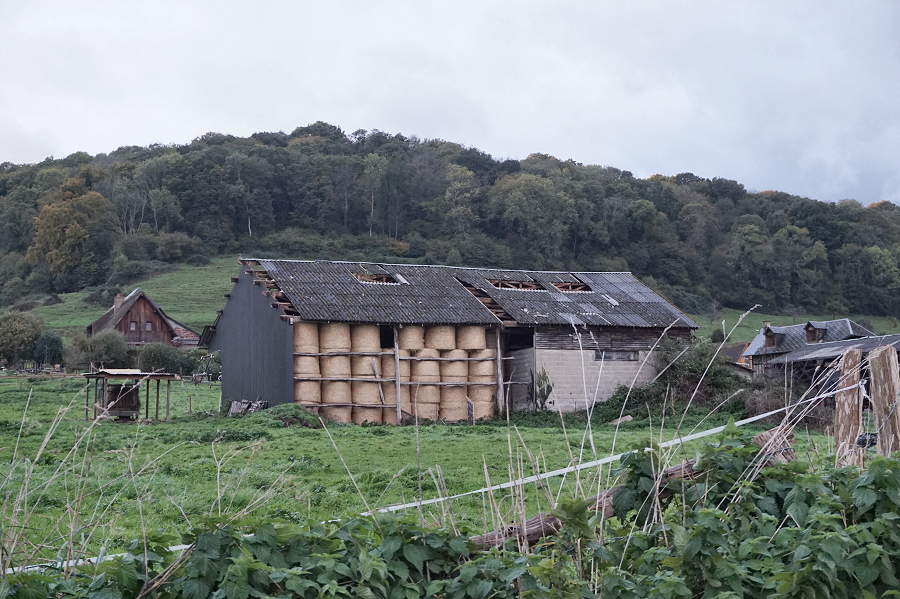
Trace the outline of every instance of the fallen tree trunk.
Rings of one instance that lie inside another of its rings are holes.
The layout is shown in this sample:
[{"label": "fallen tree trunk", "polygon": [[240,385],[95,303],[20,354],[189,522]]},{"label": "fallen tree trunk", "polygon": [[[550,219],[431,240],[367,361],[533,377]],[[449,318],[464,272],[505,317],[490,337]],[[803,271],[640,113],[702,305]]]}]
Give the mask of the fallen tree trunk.
[{"label": "fallen tree trunk", "polygon": [[[528,545],[532,544],[545,537],[554,536],[560,531],[562,524],[560,519],[549,513],[540,513],[524,522],[511,523],[500,529],[481,535],[474,536],[469,539],[478,547],[490,547],[500,545],[508,539],[516,538]],[[795,460],[796,456],[790,446],[794,439],[791,432],[783,433],[782,425],[753,437],[751,443],[760,447],[766,461],[782,463]],[[696,460],[691,459],[666,469],[659,478],[659,486],[670,480],[691,480],[703,473],[693,469]],[[594,512],[601,512],[606,519],[615,515],[612,499],[614,494],[621,486],[617,486],[605,490],[591,498],[592,502],[588,510]]]}]

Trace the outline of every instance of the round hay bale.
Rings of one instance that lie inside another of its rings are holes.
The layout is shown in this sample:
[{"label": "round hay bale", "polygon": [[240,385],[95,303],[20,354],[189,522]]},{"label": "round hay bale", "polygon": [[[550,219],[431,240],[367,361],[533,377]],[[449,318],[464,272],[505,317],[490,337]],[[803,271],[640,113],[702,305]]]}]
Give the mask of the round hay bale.
[{"label": "round hay bale", "polygon": [[474,402],[486,402],[493,403],[493,399],[496,393],[496,381],[494,377],[484,376],[470,376],[469,383],[489,383],[481,385],[469,385],[467,388],[468,397]]},{"label": "round hay bale", "polygon": [[425,348],[424,336],[425,330],[423,326],[419,325],[405,325],[399,329],[398,338],[398,344],[401,349],[412,350],[419,350]]},{"label": "round hay bale", "polygon": [[496,350],[497,345],[497,341],[498,331],[496,328],[487,328],[485,331],[486,348],[490,348]]},{"label": "round hay bale", "polygon": [[456,344],[459,349],[468,350],[482,350],[487,348],[486,341],[485,327],[481,326],[458,326],[456,332]]},{"label": "round hay bale", "polygon": [[316,404],[321,403],[321,385],[319,381],[295,381],[294,386],[294,403],[301,404]]},{"label": "round hay bale", "polygon": [[441,378],[441,382],[466,382],[468,375],[468,362],[464,359],[468,357],[468,352],[464,350],[459,349],[441,352],[441,357],[447,359],[460,361],[439,361]]},{"label": "round hay bale", "polygon": [[319,353],[319,328],[317,323],[309,322],[295,322],[293,325],[293,343],[294,351],[300,353]]},{"label": "round hay bale", "polygon": [[[385,399],[385,403],[392,404],[396,402],[397,396],[395,383],[391,382],[381,383],[382,391]],[[410,404],[410,385],[402,385],[400,389],[400,399],[401,409],[408,412],[408,408]]]},{"label": "round hay bale", "polygon": [[437,421],[439,414],[439,403],[420,403],[412,405],[410,412],[414,417],[418,417],[419,420],[426,420]]},{"label": "round hay bale", "polygon": [[411,404],[439,404],[440,402],[441,391],[439,386],[423,384],[424,385],[415,385],[411,386]]},{"label": "round hay bale", "polygon": [[461,406],[445,407],[442,404],[439,409],[439,415],[441,419],[447,422],[463,422],[468,420],[468,410],[465,404]]},{"label": "round hay bale", "polygon": [[315,356],[294,356],[294,374],[297,376],[320,376],[320,369],[319,358]]},{"label": "round hay bale", "polygon": [[322,353],[345,351],[350,351],[351,347],[350,325],[346,323],[322,323],[319,328],[319,342]]},{"label": "round hay bale", "polygon": [[473,402],[474,420],[491,419],[495,417],[496,410],[495,409],[495,404],[492,402]]},{"label": "round hay bale", "polygon": [[[440,403],[441,417],[445,419],[444,415],[445,409],[448,414],[453,413],[457,414],[462,413],[462,419],[466,419],[466,387],[459,387],[441,386]],[[453,420],[458,420],[458,417],[454,417]]]},{"label": "round hay bale", "polygon": [[366,422],[373,423],[383,423],[383,409],[379,407],[359,407],[353,406],[351,414],[351,419],[354,424],[362,424]]},{"label": "round hay bale", "polygon": [[440,382],[440,362],[427,358],[436,358],[440,357],[440,351],[433,349],[424,349],[417,352],[416,358],[425,358],[412,361],[411,368],[411,380],[422,382]]},{"label": "round hay bale", "polygon": [[477,376],[493,376],[496,381],[496,350],[491,349],[480,350],[472,351],[469,356],[471,358],[479,358],[481,359],[488,358],[488,360],[478,361],[470,361],[468,373],[470,378]]},{"label": "round hay bale", "polygon": [[370,383],[353,381],[351,384],[351,389],[352,403],[362,405],[382,405],[381,396],[379,389],[379,384],[374,382]]},{"label": "round hay bale", "polygon": [[456,348],[456,331],[454,326],[444,325],[437,325],[433,326],[429,326],[425,328],[425,348],[441,350],[451,350]]},{"label": "round hay bale", "polygon": [[397,425],[399,424],[397,413],[395,408],[382,408],[382,421],[384,424]]},{"label": "round hay bale", "polygon": [[330,407],[322,406],[319,410],[320,415],[323,419],[340,423],[351,423],[352,407]]},{"label": "round hay bale", "polygon": [[350,356],[341,356],[322,356],[320,360],[321,375],[326,378],[335,377],[340,377],[349,378],[351,374],[351,365]]},{"label": "round hay bale", "polygon": [[378,361],[378,357],[368,356],[350,356],[352,376],[357,377],[357,376],[372,377],[376,377],[375,365]]},{"label": "round hay bale", "polygon": [[[380,371],[382,378],[393,378],[395,375],[395,363],[393,355],[381,355]],[[399,355],[401,358],[399,362],[401,381],[408,381],[411,373],[411,362],[402,358],[411,356],[409,350],[399,349]],[[381,350],[384,351],[393,351],[391,350]]]},{"label": "round hay bale", "polygon": [[378,325],[368,324],[354,324],[350,326],[351,342],[351,347],[352,351],[367,352],[376,352],[380,350],[380,329]]}]

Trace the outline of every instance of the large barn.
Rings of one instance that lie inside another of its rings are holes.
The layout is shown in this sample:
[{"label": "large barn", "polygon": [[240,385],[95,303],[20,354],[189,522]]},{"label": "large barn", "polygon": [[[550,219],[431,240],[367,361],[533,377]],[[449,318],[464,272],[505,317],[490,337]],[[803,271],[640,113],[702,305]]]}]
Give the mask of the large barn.
[{"label": "large barn", "polygon": [[696,323],[629,273],[545,272],[347,262],[242,259],[240,271],[215,324],[205,330],[200,343],[221,354],[223,400],[265,400],[271,405],[293,402],[317,409],[326,417],[340,421],[395,423],[410,416],[451,421],[494,416],[496,409],[529,407],[551,384],[548,407],[568,412],[586,408],[591,402],[607,400],[619,385],[646,382],[658,373],[650,350],[663,334],[687,344]]}]

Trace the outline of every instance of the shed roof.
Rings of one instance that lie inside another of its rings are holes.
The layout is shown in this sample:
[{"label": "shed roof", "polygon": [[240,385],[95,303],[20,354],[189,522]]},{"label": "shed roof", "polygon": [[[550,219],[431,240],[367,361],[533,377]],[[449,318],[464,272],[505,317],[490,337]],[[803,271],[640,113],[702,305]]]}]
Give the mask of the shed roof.
[{"label": "shed roof", "polygon": [[[873,336],[874,333],[848,318],[827,321],[811,321],[801,324],[785,326],[770,326],[762,328],[743,354],[744,356],[765,355],[777,355],[793,351],[807,346],[806,328],[810,326],[825,331],[822,342],[818,342],[814,345],[853,338]],[[765,335],[766,329],[776,335],[777,342],[776,346],[767,348],[765,344]]]},{"label": "shed roof", "polygon": [[157,303],[138,287],[126,296],[118,309],[114,306],[87,327],[87,333],[89,336],[109,327],[115,327],[141,297],[145,298],[159,315],[169,326],[176,337],[182,336],[185,331],[195,336],[199,336],[197,333],[182,323],[167,315]]},{"label": "shed roof", "polygon": [[161,372],[143,372],[138,369],[115,369],[109,368],[107,369],[101,369],[97,371],[83,374],[82,376],[89,379],[136,379],[159,380],[178,380],[179,376],[177,374]]},{"label": "shed roof", "polygon": [[796,350],[776,357],[770,360],[768,364],[781,364],[820,360],[830,360],[838,358],[848,349],[860,349],[864,354],[880,346],[892,346],[900,349],[900,334],[893,335],[873,336],[832,342],[809,344],[805,347]]},{"label": "shed roof", "polygon": [[[245,260],[264,269],[277,287],[286,295],[302,319],[312,321],[371,322],[386,324],[469,324],[500,325],[503,321],[487,306],[492,305],[520,325],[594,325],[601,326],[698,328],[693,320],[629,273],[565,272],[530,271],[351,262],[271,260]],[[390,277],[391,282],[367,282],[359,279]],[[505,288],[522,283],[531,289]],[[564,291],[559,288],[569,287],[584,290]]]}]

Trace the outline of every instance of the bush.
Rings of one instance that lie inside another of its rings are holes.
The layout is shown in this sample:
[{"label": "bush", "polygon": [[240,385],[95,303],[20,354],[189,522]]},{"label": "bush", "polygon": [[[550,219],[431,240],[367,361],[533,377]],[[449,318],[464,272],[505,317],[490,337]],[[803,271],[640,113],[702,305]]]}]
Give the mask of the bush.
[{"label": "bush", "polygon": [[33,355],[35,362],[42,364],[57,364],[62,362],[63,352],[63,340],[57,331],[44,331],[35,341]]},{"label": "bush", "polygon": [[87,294],[82,300],[89,305],[96,305],[109,308],[113,306],[115,296],[122,293],[121,287],[109,284],[95,287],[89,289]]},{"label": "bush", "polygon": [[125,336],[114,329],[105,329],[87,338],[82,335],[76,336],[66,358],[66,363],[74,367],[85,368],[93,365],[105,368],[126,367],[128,363],[128,349]]},{"label": "bush", "polygon": [[40,317],[29,313],[8,313],[0,318],[0,358],[6,359],[9,364],[16,365],[33,358],[35,343],[44,329],[43,322]]},{"label": "bush", "polygon": [[138,367],[145,372],[155,372],[153,371],[181,374],[187,376],[192,375],[196,367],[197,359],[192,355],[184,353],[173,346],[163,343],[150,343],[142,348],[138,354]]}]

